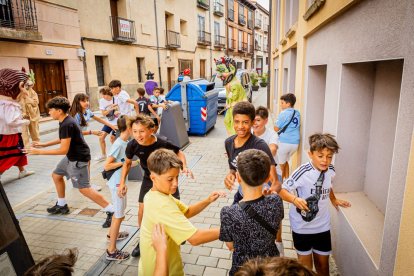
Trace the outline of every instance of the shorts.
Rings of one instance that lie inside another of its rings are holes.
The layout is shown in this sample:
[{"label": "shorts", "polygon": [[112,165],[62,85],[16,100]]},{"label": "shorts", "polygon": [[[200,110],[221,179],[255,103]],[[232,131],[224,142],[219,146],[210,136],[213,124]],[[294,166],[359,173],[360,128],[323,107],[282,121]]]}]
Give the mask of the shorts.
[{"label": "shorts", "polygon": [[[144,198],[147,192],[151,189],[153,185],[152,181],[149,177],[145,176],[144,176],[140,190],[139,198],[138,202],[141,203],[143,203]],[[177,199],[180,199],[179,189],[177,187],[177,191],[172,195]]]},{"label": "shorts", "polygon": [[110,190],[112,199],[112,203],[114,208],[114,214],[113,216],[118,219],[123,218],[125,215],[125,211],[127,203],[127,195],[126,195],[122,198],[119,197],[117,193],[118,191],[117,187],[112,188],[111,186]]},{"label": "shorts", "polygon": [[291,156],[295,153],[298,148],[298,144],[279,143],[278,146],[277,154],[278,164],[283,164],[289,161]]},{"label": "shorts", "polygon": [[89,162],[79,161],[71,161],[65,156],[58,164],[53,172],[55,174],[63,176],[66,176],[67,179],[71,179],[72,184],[74,188],[81,189],[86,188],[90,188],[89,173],[88,166]]},{"label": "shorts", "polygon": [[309,255],[313,252],[317,254],[326,256],[331,254],[332,247],[331,244],[331,237],[329,229],[328,231],[320,233],[312,234],[299,234],[292,231],[292,235],[295,249],[299,255]]},{"label": "shorts", "polygon": [[115,131],[111,128],[106,125],[104,125],[102,129],[102,131],[106,132],[108,134],[113,134],[111,135],[116,136],[116,131]]}]

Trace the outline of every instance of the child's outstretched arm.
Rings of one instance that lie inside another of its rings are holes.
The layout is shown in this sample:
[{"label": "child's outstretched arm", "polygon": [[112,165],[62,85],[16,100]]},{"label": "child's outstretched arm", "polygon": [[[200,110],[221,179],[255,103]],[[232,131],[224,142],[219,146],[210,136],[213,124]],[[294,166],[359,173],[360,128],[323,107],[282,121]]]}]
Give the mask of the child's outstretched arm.
[{"label": "child's outstretched arm", "polygon": [[183,165],[182,173],[186,175],[188,177],[194,178],[194,176],[190,169],[188,168],[185,155],[183,152],[184,151],[179,150],[179,152],[177,154],[178,158],[182,161]]},{"label": "child's outstretched arm", "polygon": [[[48,143],[42,144],[38,144],[37,143],[35,147],[28,148],[23,151],[26,153],[32,155],[65,155],[68,153],[70,145],[71,138],[66,138],[64,139],[58,140],[54,140]],[[59,143],[55,143],[59,140],[60,146],[60,147],[56,149],[46,150],[38,149],[45,146],[46,144],[47,146],[54,145],[50,143],[54,143],[57,144]]]},{"label": "child's outstretched arm", "polygon": [[335,208],[339,211],[339,207],[343,207],[346,208],[351,207],[351,203],[345,200],[338,199],[336,198],[332,188],[331,187],[330,194],[330,198],[331,202]]},{"label": "child's outstretched arm", "polygon": [[279,196],[285,201],[292,203],[299,209],[309,211],[306,200],[302,199],[303,198],[298,197],[291,193],[287,190],[283,188],[282,188],[280,192],[279,191]]},{"label": "child's outstretched arm", "polygon": [[119,128],[118,127],[101,118],[97,116],[93,116],[92,118],[98,122],[105,125],[109,127],[113,130],[115,131]]},{"label": "child's outstretched arm", "polygon": [[187,240],[191,245],[195,246],[209,242],[216,240],[219,238],[219,234],[220,230],[219,228],[214,228],[216,229],[199,229],[188,239]]},{"label": "child's outstretched arm", "polygon": [[189,207],[187,211],[184,215],[188,218],[194,217],[194,216],[198,214],[202,211],[211,203],[215,201],[220,197],[225,197],[226,195],[224,192],[214,191],[205,199],[201,201],[190,206]]}]

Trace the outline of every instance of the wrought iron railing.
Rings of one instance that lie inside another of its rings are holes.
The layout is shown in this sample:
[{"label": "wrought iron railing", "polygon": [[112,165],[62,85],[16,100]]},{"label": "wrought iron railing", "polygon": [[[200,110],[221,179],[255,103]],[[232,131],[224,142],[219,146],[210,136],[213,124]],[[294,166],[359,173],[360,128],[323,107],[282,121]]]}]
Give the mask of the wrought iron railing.
[{"label": "wrought iron railing", "polygon": [[228,19],[232,21],[234,21],[234,10],[232,9],[228,9]]},{"label": "wrought iron railing", "polygon": [[252,19],[248,19],[247,23],[247,27],[250,29],[253,29],[253,20]]},{"label": "wrought iron railing", "polygon": [[268,52],[268,45],[266,44],[264,44],[263,49],[264,52]]},{"label": "wrought iron railing", "polygon": [[181,47],[180,38],[180,33],[169,30],[167,30],[166,35],[166,46],[170,48],[179,48]]},{"label": "wrought iron railing", "polygon": [[262,25],[262,20],[257,18],[256,17],[255,24],[255,28],[259,28],[260,29]]},{"label": "wrought iron railing", "polygon": [[219,16],[223,16],[224,14],[224,8],[223,4],[221,4],[219,0],[215,0],[214,5],[214,14]]},{"label": "wrought iron railing", "polygon": [[135,25],[134,21],[119,17],[115,16],[110,16],[111,27],[113,40],[116,41],[127,42],[131,43],[136,41]]},{"label": "wrought iron railing", "polygon": [[228,49],[231,50],[235,50],[236,46],[236,42],[235,39],[230,39],[229,37],[228,42]]},{"label": "wrought iron railing", "polygon": [[239,41],[239,45],[238,50],[240,52],[247,52],[248,48],[247,50],[247,44],[248,43]]},{"label": "wrought iron railing", "polygon": [[255,46],[255,50],[260,51],[262,50],[260,49],[262,49],[260,44],[258,43],[256,43]]},{"label": "wrought iron railing", "polygon": [[203,31],[199,30],[198,33],[198,44],[207,45],[211,45],[211,33],[210,33]]},{"label": "wrought iron railing", "polygon": [[0,27],[12,28],[13,29],[38,31],[37,15],[35,1],[33,0],[0,0]]},{"label": "wrought iron railing", "polygon": [[268,32],[269,24],[264,24],[263,27],[264,32]]},{"label": "wrought iron railing", "polygon": [[197,0],[197,6],[204,9],[208,10],[210,5],[210,1],[208,0]]},{"label": "wrought iron railing", "polygon": [[214,45],[216,47],[220,47],[220,48],[225,46],[225,38],[224,36],[216,35],[215,34]]}]

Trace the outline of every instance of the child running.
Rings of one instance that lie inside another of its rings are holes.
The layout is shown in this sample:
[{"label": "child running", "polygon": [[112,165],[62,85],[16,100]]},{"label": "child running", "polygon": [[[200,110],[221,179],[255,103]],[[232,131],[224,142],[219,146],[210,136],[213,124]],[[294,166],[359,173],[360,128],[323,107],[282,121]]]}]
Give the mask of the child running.
[{"label": "child running", "polygon": [[[144,175],[139,196],[138,226],[141,225],[144,209],[144,195],[152,188],[153,183],[150,177],[150,172],[148,168],[147,161],[150,154],[156,150],[162,148],[169,149],[175,152],[183,164],[182,173],[188,176],[193,177],[192,173],[187,166],[185,154],[178,147],[165,140],[154,135],[154,122],[150,117],[143,115],[139,115],[129,124],[131,125],[132,133],[134,139],[129,142],[126,149],[126,157],[125,162],[123,165],[119,188],[118,189],[122,191],[127,190],[127,186],[125,184],[125,180],[130,170],[132,163],[132,159],[135,155],[138,157],[142,168],[144,171]],[[139,243],[131,254],[135,258],[140,255]],[[172,195],[178,199],[179,199],[179,190],[177,189]]]},{"label": "child running", "polygon": [[168,271],[169,275],[183,276],[184,274],[180,251],[180,246],[184,241],[188,241],[193,246],[216,240],[219,236],[219,228],[207,229],[196,229],[188,219],[197,215],[209,205],[220,197],[224,196],[224,193],[218,192],[213,192],[205,199],[190,206],[185,205],[185,204],[171,195],[176,192],[178,185],[178,179],[180,172],[183,168],[183,163],[173,151],[165,149],[159,149],[150,154],[148,161],[148,168],[151,172],[150,176],[154,186],[148,192],[145,197],[144,202],[146,206],[140,232],[140,245],[142,253],[139,263],[139,275],[144,276],[153,276],[156,263],[156,253],[153,247],[151,238],[154,226],[157,224],[162,224],[168,237],[167,243]]},{"label": "child running", "polygon": [[128,259],[131,255],[129,253],[117,249],[116,245],[116,241],[125,239],[129,236],[128,232],[120,232],[120,227],[125,215],[125,210],[127,202],[126,196],[120,197],[118,195],[118,189],[121,176],[121,168],[125,159],[125,152],[131,132],[128,126],[128,119],[124,114],[118,119],[117,124],[120,135],[116,140],[111,147],[104,167],[105,171],[109,171],[117,169],[112,175],[108,181],[107,184],[110,190],[112,198],[112,203],[114,207],[114,213],[108,237],[109,241],[109,244],[106,251],[106,259],[120,261]]},{"label": "child running", "polygon": [[[315,266],[318,275],[329,275],[329,256],[332,250],[331,245],[329,199],[336,210],[339,207],[350,207],[351,203],[336,198],[332,188],[332,180],[335,175],[335,170],[333,165],[331,164],[334,154],[339,152],[339,146],[333,135],[329,134],[314,134],[309,137],[309,141],[310,149],[308,154],[311,161],[298,167],[291,176],[283,184],[282,189],[279,194],[282,199],[293,204],[290,208],[289,215],[292,231],[294,246],[297,252],[299,262],[311,269]],[[297,196],[293,195],[296,190]]]},{"label": "child running", "polygon": [[[227,189],[231,190],[235,184],[237,168],[237,158],[240,153],[248,149],[258,149],[263,151],[268,155],[271,160],[270,177],[271,185],[270,189],[267,188],[263,190],[264,194],[274,193],[279,191],[281,185],[276,175],[275,162],[269,147],[266,142],[252,134],[251,131],[255,117],[255,108],[251,103],[244,101],[236,103],[232,110],[233,122],[233,126],[236,133],[225,140],[225,147],[228,158],[229,168],[229,172],[226,176],[224,182]],[[237,203],[244,197],[240,186],[235,195],[233,204]]]},{"label": "child running", "polygon": [[[71,180],[74,188],[78,188],[80,193],[102,207],[107,214],[107,218],[103,226],[107,224],[109,219],[111,219],[114,211],[113,205],[108,202],[102,195],[97,192],[90,186],[88,165],[91,158],[89,148],[85,141],[81,131],[77,123],[68,113],[70,106],[68,98],[58,96],[48,101],[47,106],[49,110],[49,115],[55,120],[59,120],[59,138],[45,143],[33,142],[33,147],[25,150],[28,154],[39,155],[66,155],[58,164],[52,175],[58,198],[55,205],[46,209],[49,214],[68,214],[70,211],[65,198],[65,185],[64,176]],[[60,145],[59,148],[48,150],[37,149],[54,145]]]},{"label": "child running", "polygon": [[271,160],[267,154],[261,150],[249,149],[242,152],[238,155],[237,164],[238,171],[236,175],[237,180],[241,185],[244,197],[238,204],[223,207],[220,214],[221,223],[220,234],[220,240],[225,242],[229,249],[233,252],[232,267],[228,275],[232,276],[249,258],[273,256],[279,256],[279,252],[275,243],[276,235],[284,216],[283,203],[278,195],[270,195],[265,197],[262,193],[263,183],[267,183],[269,176]]},{"label": "child running", "polygon": [[[155,87],[153,91],[153,95],[151,95],[150,100],[152,104],[152,108],[158,111],[160,109],[166,109],[167,107],[166,103],[163,102],[161,97],[160,96],[161,87]],[[155,128],[154,133],[157,133],[159,127],[160,121],[160,116],[157,115],[155,118],[153,117],[155,124]]]},{"label": "child running", "polygon": [[[108,123],[112,125],[116,125],[119,115],[118,106],[115,102],[115,98],[112,93],[109,87],[104,87],[100,89],[101,98],[99,100],[99,108],[101,111],[103,116],[105,116]],[[102,129],[102,134],[99,138],[101,149],[101,155],[94,158],[94,161],[100,161],[105,160],[106,156],[106,145],[105,140],[108,134],[110,136],[110,140],[112,144],[116,138],[116,131],[107,125],[104,125]]]},{"label": "child running", "polygon": [[146,97],[145,96],[145,91],[143,88],[139,88],[138,87],[137,92],[139,96],[136,100],[138,105],[137,106],[136,113],[139,114],[150,116],[151,114],[154,118],[154,124],[157,124],[160,119],[160,118],[157,113],[156,113],[152,107],[152,104],[150,100]]}]

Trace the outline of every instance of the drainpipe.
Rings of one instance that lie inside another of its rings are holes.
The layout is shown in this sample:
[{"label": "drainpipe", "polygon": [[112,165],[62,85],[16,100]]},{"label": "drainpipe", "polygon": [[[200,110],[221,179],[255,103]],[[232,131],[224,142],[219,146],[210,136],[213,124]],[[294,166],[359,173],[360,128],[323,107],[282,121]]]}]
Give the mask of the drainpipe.
[{"label": "drainpipe", "polygon": [[[271,52],[272,30],[271,25],[272,27],[272,1],[269,1],[269,7],[268,34],[268,40],[267,38],[268,46],[267,44],[268,50],[267,52],[268,56],[268,76],[267,95],[267,108],[270,108],[270,80],[272,79],[271,72],[270,67],[271,69],[270,63],[271,65]],[[277,88],[277,84],[275,84],[276,86]],[[278,20],[278,18],[275,19]],[[270,40],[270,44],[269,42]]]},{"label": "drainpipe", "polygon": [[161,74],[160,59],[159,41],[158,30],[157,13],[157,11],[156,0],[154,0],[154,10],[155,18],[156,36],[157,59],[158,67],[159,78],[160,82],[159,81],[160,88],[162,85],[162,78]]},{"label": "drainpipe", "polygon": [[[212,31],[211,18],[211,9],[209,9],[209,21],[211,37],[212,37],[211,42],[214,43],[214,35]],[[210,79],[212,75],[212,45],[210,45],[210,74]],[[214,8],[214,3],[212,0],[213,4],[213,10]],[[214,27],[213,25],[213,29],[214,31]]]},{"label": "drainpipe", "polygon": [[88,76],[87,71],[86,54],[87,54],[84,45],[84,37],[81,37],[81,47],[84,51],[85,55],[82,59],[84,68],[84,72],[85,86],[85,90],[86,94],[90,97],[89,86]]}]

